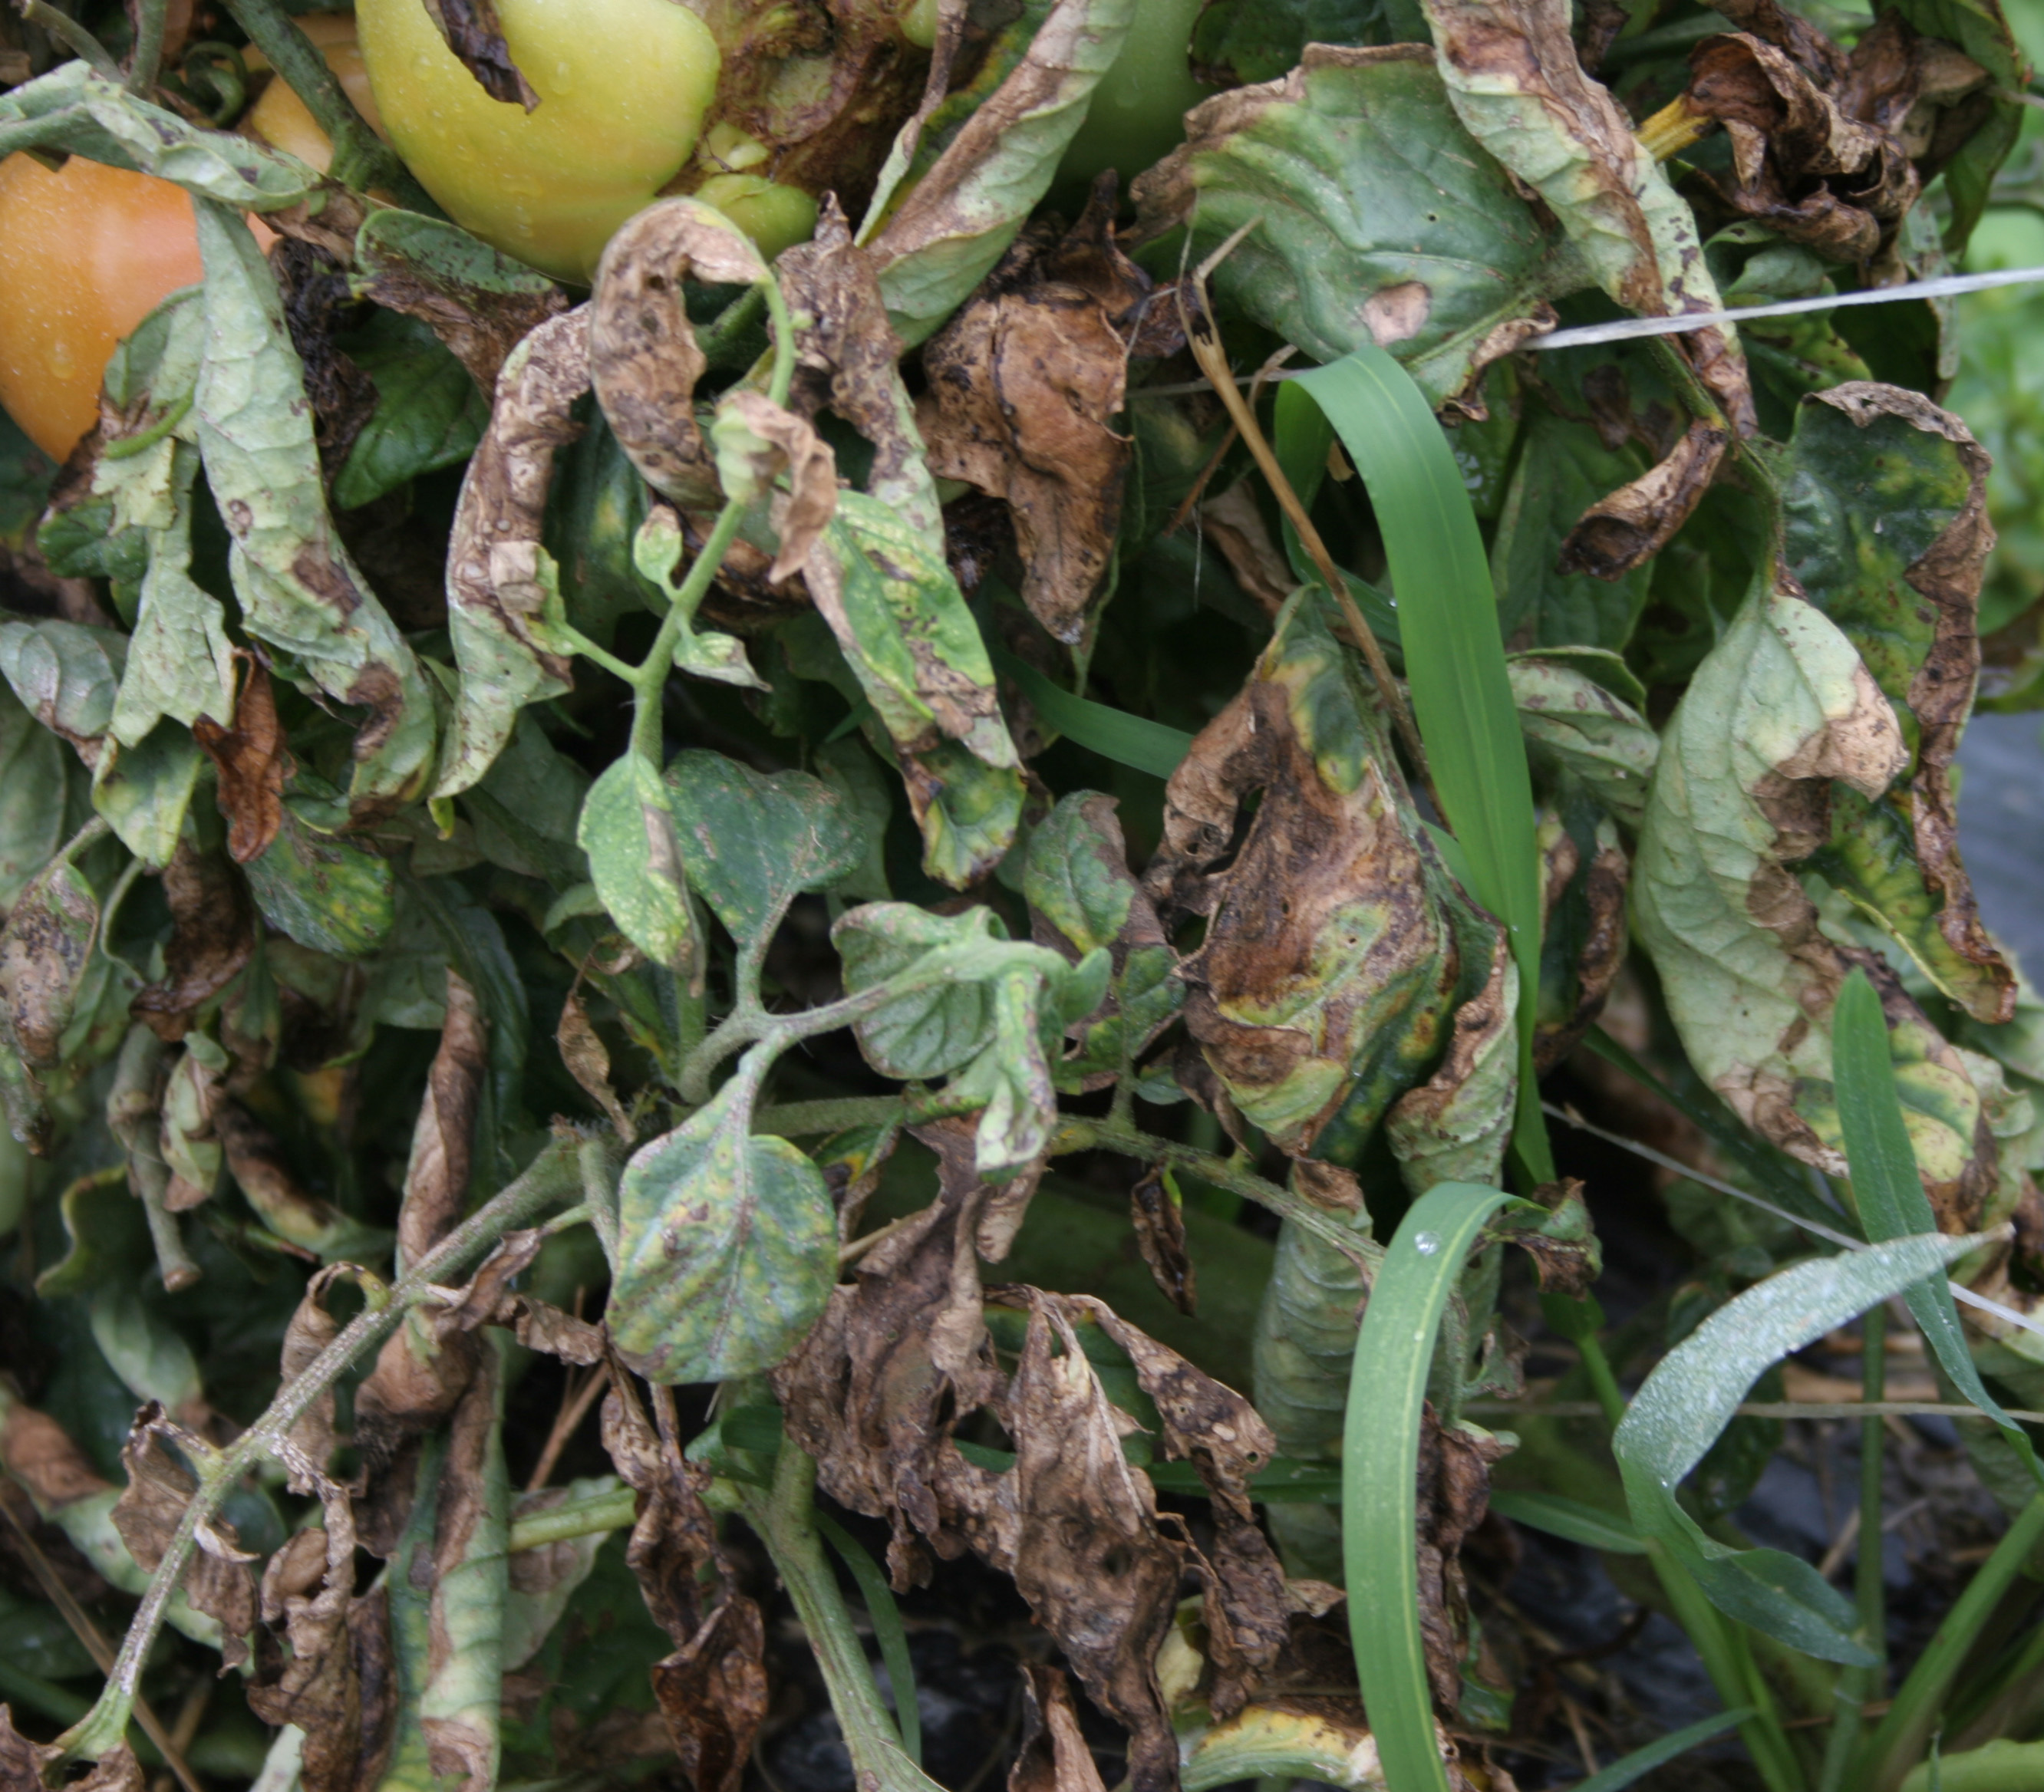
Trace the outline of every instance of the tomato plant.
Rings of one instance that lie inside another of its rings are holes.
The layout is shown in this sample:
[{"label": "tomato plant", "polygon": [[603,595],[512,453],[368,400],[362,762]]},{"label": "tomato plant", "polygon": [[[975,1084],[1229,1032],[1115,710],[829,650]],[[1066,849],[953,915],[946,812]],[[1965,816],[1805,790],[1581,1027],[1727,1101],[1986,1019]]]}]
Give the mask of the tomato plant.
[{"label": "tomato plant", "polygon": [[[325,173],[331,167],[332,144],[295,91],[282,79],[271,79],[243,119],[242,128]],[[320,48],[348,98],[368,124],[381,134],[382,127],[352,13],[307,14],[297,23]],[[258,54],[247,59],[252,71],[267,65]]]},{"label": "tomato plant", "polygon": [[505,0],[498,10],[505,44],[540,102],[531,112],[490,97],[446,45],[425,9],[412,0],[368,0],[357,14],[368,78],[390,138],[424,186],[456,221],[494,246],[562,279],[586,282],[609,237],[680,171],[695,146],[716,90],[721,58],[715,38],[695,14],[668,0],[595,0],[568,9],[547,6],[544,0]]}]

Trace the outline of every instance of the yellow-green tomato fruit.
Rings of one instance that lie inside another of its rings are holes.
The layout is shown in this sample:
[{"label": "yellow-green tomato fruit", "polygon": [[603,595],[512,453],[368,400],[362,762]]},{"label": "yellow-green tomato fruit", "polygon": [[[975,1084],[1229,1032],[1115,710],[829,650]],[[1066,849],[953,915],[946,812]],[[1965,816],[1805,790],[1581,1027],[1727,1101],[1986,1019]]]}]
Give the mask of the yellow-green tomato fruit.
[{"label": "yellow-green tomato fruit", "polygon": [[540,102],[532,111],[490,98],[447,47],[420,0],[361,0],[355,10],[361,48],[386,133],[419,181],[455,221],[493,246],[559,279],[586,284],[609,239],[628,218],[648,205],[687,161],[717,87],[720,52],[708,27],[677,0],[498,0],[497,11],[508,50]]},{"label": "yellow-green tomato fruit", "polygon": [[727,173],[710,176],[692,196],[717,209],[750,237],[764,259],[770,263],[784,249],[809,239],[814,231],[820,209],[814,198],[800,189],[772,182],[761,176],[743,173]]},{"label": "yellow-green tomato fruit", "polygon": [[1139,0],[1122,47],[1094,92],[1086,118],[1059,163],[1058,182],[1088,182],[1108,167],[1116,168],[1126,181],[1162,159],[1183,140],[1183,114],[1215,90],[1194,80],[1189,69],[1189,50],[1193,25],[1202,9],[1203,0]]}]

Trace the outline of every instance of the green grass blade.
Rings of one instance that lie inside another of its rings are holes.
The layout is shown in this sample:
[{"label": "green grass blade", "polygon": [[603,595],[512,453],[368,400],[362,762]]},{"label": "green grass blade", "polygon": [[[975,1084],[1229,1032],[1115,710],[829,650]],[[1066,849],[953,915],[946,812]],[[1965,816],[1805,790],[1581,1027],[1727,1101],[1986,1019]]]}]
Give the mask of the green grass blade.
[{"label": "green grass blade", "polygon": [[820,1510],[812,1514],[816,1528],[844,1563],[858,1586],[893,1690],[897,1725],[903,1752],[916,1767],[921,1767],[921,1738],[914,1672],[903,1621],[888,1583],[868,1551],[839,1524]]},{"label": "green grass blade", "polygon": [[[1834,1018],[1834,1074],[1835,1091],[1854,1191],[1869,1239],[1878,1241],[1938,1230],[1937,1220],[1920,1180],[1896,1082],[1889,1033],[1878,996],[1862,969],[1854,967],[1839,993]],[[1946,1375],[1965,1397],[2001,1426],[2032,1474],[2044,1486],[2044,1470],[2027,1436],[1984,1387],[1966,1344],[1947,1281],[1934,1276],[1906,1291],[1905,1302]]]},{"label": "green grass blade", "polygon": [[1568,1792],[1619,1792],[1653,1770],[1720,1734],[1754,1714],[1754,1708],[1749,1706],[1716,1714],[1664,1736],[1632,1752],[1568,1789]]},{"label": "green grass blade", "polygon": [[1409,1208],[1376,1272],[1354,1356],[1342,1449],[1343,1552],[1352,1641],[1363,1695],[1390,1792],[1448,1792],[1438,1746],[1418,1607],[1416,1548],[1416,1464],[1427,1379],[1442,1315],[1472,1246],[1492,1214],[1510,1198],[1497,1189],[1449,1182],[1429,1191]]},{"label": "green grass blade", "polygon": [[1623,1518],[1563,1496],[1535,1491],[1499,1490],[1490,1494],[1489,1509],[1501,1516],[1543,1533],[1610,1553],[1639,1555],[1646,1554],[1646,1545],[1630,1522]]},{"label": "green grass blade", "polygon": [[1404,369],[1384,350],[1366,343],[1339,361],[1300,374],[1292,383],[1320,405],[1367,486],[1385,541],[1412,704],[1446,820],[1462,844],[1474,881],[1470,892],[1507,927],[1520,974],[1520,1086],[1514,1142],[1524,1167],[1541,1181],[1554,1175],[1531,1066],[1532,1032],[1540,978],[1540,883],[1531,778],[1497,623],[1496,597],[1482,540],[1460,471],[1426,399]]},{"label": "green grass blade", "polygon": [[1062,735],[1115,762],[1167,779],[1190,749],[1193,737],[1182,731],[1068,693],[1035,668],[997,646],[989,651],[997,671],[1013,681],[1047,723]]}]

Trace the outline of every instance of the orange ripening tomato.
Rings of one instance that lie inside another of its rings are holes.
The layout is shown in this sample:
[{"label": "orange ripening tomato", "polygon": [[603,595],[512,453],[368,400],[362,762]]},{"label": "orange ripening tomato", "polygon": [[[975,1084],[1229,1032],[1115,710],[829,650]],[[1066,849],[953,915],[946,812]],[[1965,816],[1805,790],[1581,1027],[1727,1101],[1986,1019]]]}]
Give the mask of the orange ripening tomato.
[{"label": "orange ripening tomato", "polygon": [[0,404],[40,450],[61,462],[96,420],[101,379],[115,347],[163,298],[203,278],[191,200],[171,182],[73,156],[55,174],[28,154],[17,152],[0,163]]}]

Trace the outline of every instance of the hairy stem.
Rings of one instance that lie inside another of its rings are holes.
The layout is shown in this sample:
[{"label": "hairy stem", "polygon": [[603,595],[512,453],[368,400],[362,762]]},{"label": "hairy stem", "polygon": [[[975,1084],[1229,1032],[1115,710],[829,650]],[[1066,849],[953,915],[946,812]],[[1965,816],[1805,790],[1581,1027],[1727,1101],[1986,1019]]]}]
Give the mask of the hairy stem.
[{"label": "hairy stem", "polygon": [[156,84],[160,66],[166,30],[168,0],[138,0],[136,39],[125,84],[129,92],[146,94]]},{"label": "hairy stem", "polygon": [[578,1198],[582,1186],[578,1157],[579,1134],[551,1141],[524,1173],[467,1219],[349,1324],[278,1395],[260,1419],[225,1449],[194,1464],[199,1482],[167,1544],[98,1701],[87,1717],[59,1739],[68,1758],[97,1759],[121,1739],[136,1694],[142,1666],[161,1627],[166,1610],[196,1547],[198,1531],[213,1518],[241,1477],[262,1460],[288,1448],[289,1431],[314,1402],[351,1368],[380,1346],[411,1308],[434,1296],[438,1287],[471,1266],[506,1233]]}]

